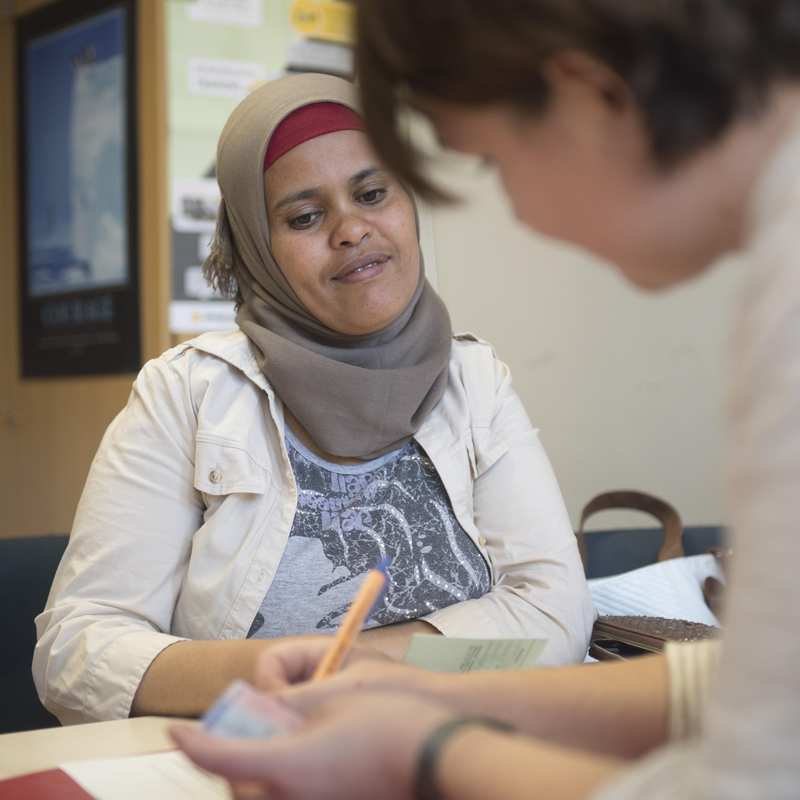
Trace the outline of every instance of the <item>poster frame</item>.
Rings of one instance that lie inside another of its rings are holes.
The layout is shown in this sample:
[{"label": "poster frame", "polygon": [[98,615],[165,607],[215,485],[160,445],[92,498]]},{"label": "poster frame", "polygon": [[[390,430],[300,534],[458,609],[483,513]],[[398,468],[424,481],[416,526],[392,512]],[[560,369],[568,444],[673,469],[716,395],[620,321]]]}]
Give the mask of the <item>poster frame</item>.
[{"label": "poster frame", "polygon": [[[136,68],[137,50],[136,0],[83,0],[79,3],[60,0],[18,18],[16,30],[16,110],[18,153],[18,247],[20,372],[23,378],[131,373],[139,370],[141,359],[141,329],[139,301],[138,123]],[[29,45],[43,38],[91,20],[114,10],[124,11],[122,86],[124,94],[121,125],[124,132],[123,173],[125,177],[122,224],[126,234],[122,251],[126,268],[123,282],[115,284],[51,290],[44,293],[31,291],[30,239],[32,235],[28,211],[31,178],[28,157],[34,131],[29,130],[28,111],[37,98],[27,96],[28,77],[26,55]]]}]

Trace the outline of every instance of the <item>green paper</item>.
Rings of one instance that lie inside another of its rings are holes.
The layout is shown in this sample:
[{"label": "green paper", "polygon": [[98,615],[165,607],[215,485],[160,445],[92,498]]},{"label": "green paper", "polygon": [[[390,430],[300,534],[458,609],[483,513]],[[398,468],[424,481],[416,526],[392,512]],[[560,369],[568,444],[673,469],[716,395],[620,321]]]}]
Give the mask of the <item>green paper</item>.
[{"label": "green paper", "polygon": [[437,635],[413,634],[404,661],[408,664],[439,672],[467,672],[481,670],[525,669],[535,666],[547,642],[543,639],[489,639],[451,638]]}]

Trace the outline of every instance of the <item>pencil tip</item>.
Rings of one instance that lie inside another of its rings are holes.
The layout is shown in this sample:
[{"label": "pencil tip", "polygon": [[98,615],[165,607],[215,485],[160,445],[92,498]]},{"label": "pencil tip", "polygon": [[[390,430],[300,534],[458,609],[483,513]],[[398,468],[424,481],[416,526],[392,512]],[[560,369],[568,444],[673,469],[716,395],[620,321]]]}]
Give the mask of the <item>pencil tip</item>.
[{"label": "pencil tip", "polygon": [[376,566],[375,569],[381,572],[388,578],[388,569],[391,564],[392,560],[392,556],[387,556],[380,561]]}]

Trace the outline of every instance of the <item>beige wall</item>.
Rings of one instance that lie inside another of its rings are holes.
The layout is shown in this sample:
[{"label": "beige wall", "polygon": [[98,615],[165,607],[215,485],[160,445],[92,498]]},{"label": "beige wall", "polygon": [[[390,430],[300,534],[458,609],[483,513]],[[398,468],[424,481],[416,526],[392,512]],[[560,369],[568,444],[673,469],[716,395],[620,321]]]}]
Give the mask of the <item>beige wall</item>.
[{"label": "beige wall", "polygon": [[[16,177],[14,126],[4,122],[13,119],[14,74],[13,27],[11,17],[0,19],[0,118],[4,121],[0,128],[0,382],[0,484],[3,488],[0,506],[0,536],[67,531],[92,457],[106,425],[123,404],[129,392],[132,376],[64,379],[19,380],[17,317],[17,258]],[[165,173],[165,131],[163,61],[163,5],[161,0],[140,0],[139,7],[140,46],[139,93],[140,107],[141,289],[144,356],[151,357],[170,344],[166,327],[167,279],[167,245]],[[43,4],[35,0],[18,0],[13,9],[19,14]]]},{"label": "beige wall", "polygon": [[[469,200],[464,207],[433,212],[439,288],[451,311],[456,329],[468,329],[490,340],[512,369],[516,385],[554,463],[574,523],[583,504],[596,493],[613,488],[635,488],[660,494],[676,505],[687,523],[718,523],[723,517],[720,481],[723,431],[721,419],[727,334],[741,276],[737,265],[726,264],[700,281],[662,296],[646,295],[628,287],[612,270],[580,253],[530,234],[513,220],[492,176],[445,171]],[[641,523],[635,516],[606,515],[597,519],[598,526]]]}]

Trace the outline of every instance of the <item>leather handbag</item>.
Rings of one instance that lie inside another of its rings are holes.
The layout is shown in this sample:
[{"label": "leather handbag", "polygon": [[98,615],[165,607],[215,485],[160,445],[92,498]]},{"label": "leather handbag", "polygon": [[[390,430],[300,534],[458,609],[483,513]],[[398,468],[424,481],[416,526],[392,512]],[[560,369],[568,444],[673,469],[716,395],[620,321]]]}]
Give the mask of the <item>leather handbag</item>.
[{"label": "leather handbag", "polygon": [[[600,616],[595,623],[591,638],[589,655],[599,660],[625,660],[638,655],[661,652],[668,641],[688,641],[715,637],[720,632],[716,627],[686,620],[641,615],[643,616]],[[683,526],[680,516],[674,507],[662,499],[646,493],[630,490],[621,490],[603,493],[595,497],[584,507],[576,534],[583,564],[587,569],[586,522],[593,515],[604,510],[633,510],[648,513],[659,521],[663,531],[662,540],[657,556],[657,562],[684,556],[683,539]]]},{"label": "leather handbag", "polygon": [[599,660],[624,660],[644,654],[661,652],[668,642],[682,642],[716,638],[719,633],[718,629],[706,624],[677,619],[647,616],[601,616],[595,623],[592,634],[589,651],[589,655]]}]

